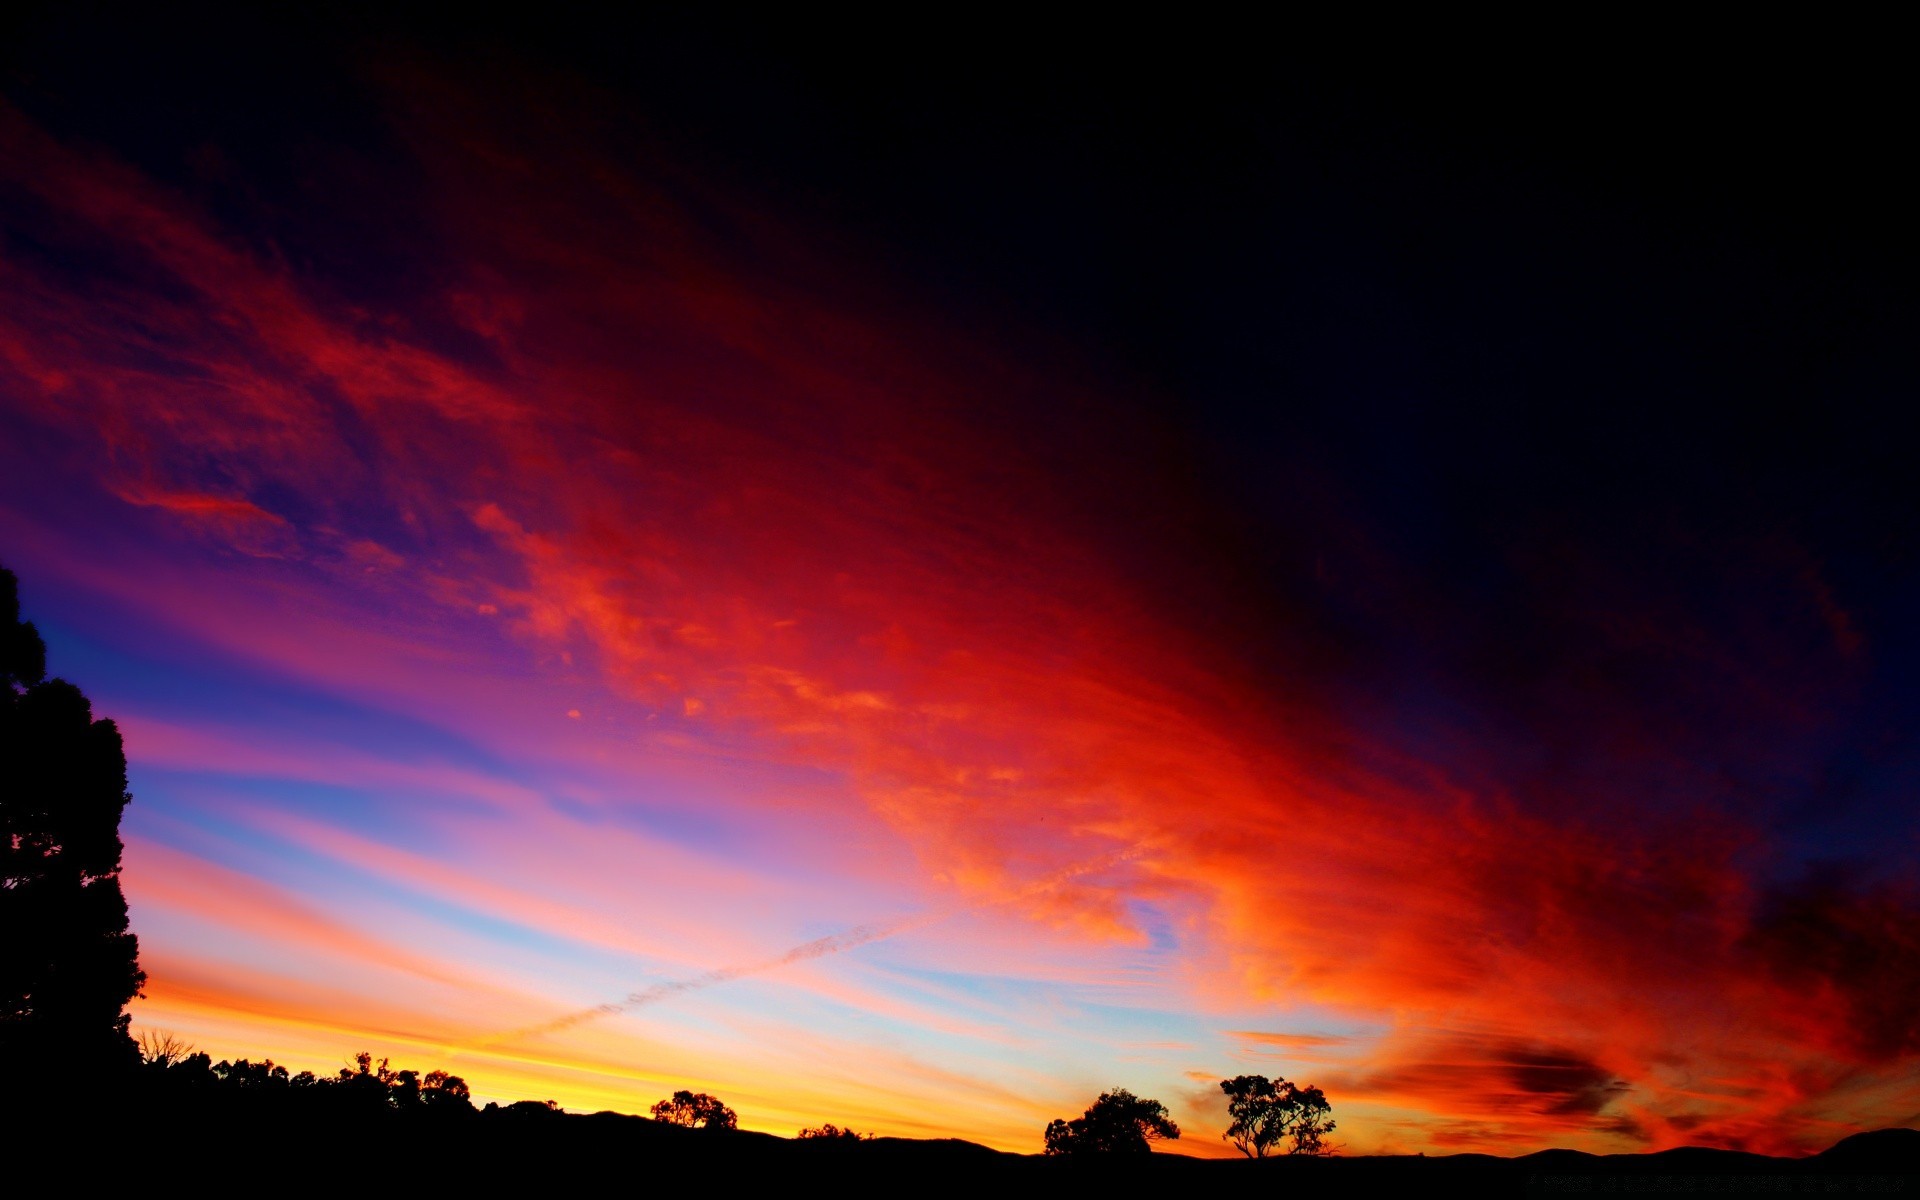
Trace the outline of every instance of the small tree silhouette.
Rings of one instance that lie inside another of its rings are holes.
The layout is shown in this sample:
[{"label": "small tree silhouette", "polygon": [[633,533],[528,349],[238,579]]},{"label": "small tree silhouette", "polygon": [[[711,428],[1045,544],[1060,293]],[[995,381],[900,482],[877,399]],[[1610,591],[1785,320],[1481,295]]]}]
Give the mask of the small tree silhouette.
[{"label": "small tree silhouette", "polygon": [[170,1032],[144,1029],[137,1040],[137,1050],[142,1064],[151,1070],[163,1072],[194,1053],[194,1047]]},{"label": "small tree silhouette", "polygon": [[1319,1088],[1298,1086],[1282,1078],[1276,1082],[1263,1076],[1249,1075],[1221,1081],[1221,1088],[1229,1098],[1229,1112],[1233,1122],[1223,1136],[1250,1157],[1264,1157],[1273,1149],[1291,1138],[1290,1154],[1325,1154],[1324,1135],[1337,1127],[1329,1117],[1330,1105]]},{"label": "small tree silhouette", "polygon": [[[424,1074],[411,1069],[393,1070],[387,1057],[376,1060],[370,1052],[361,1052],[329,1082],[342,1098],[365,1109],[427,1110],[438,1113],[474,1111],[469,1087],[463,1079],[439,1069]],[[284,1077],[285,1068],[277,1068]],[[549,1100],[547,1106],[558,1108]],[[297,1076],[292,1082],[299,1086]]]},{"label": "small tree silhouette", "polygon": [[1050,1123],[1045,1132],[1045,1153],[1050,1155],[1080,1156],[1149,1154],[1151,1140],[1180,1138],[1180,1130],[1169,1118],[1165,1106],[1158,1101],[1136,1097],[1126,1089],[1116,1089],[1099,1096],[1082,1117],[1070,1121],[1057,1119]]},{"label": "small tree silhouette", "polygon": [[376,1062],[371,1053],[363,1051],[355,1055],[351,1065],[339,1069],[334,1084],[340,1097],[366,1110],[384,1109],[389,1106],[389,1090],[396,1081],[397,1073],[390,1069],[389,1060],[383,1057]]},{"label": "small tree silhouette", "polygon": [[20,621],[16,576],[0,568],[0,768],[0,967],[0,1058],[14,1079],[46,1084],[132,1070],[140,1061],[123,1009],[144,983],[119,879],[122,849],[118,826],[128,796],[125,755],[113,721],[94,718],[87,698],[69,682],[45,677],[45,645],[33,625]]},{"label": "small tree silhouette", "polygon": [[290,1075],[287,1069],[274,1063],[269,1059],[256,1063],[246,1059],[230,1062],[224,1060],[212,1068],[213,1074],[225,1088],[252,1090],[283,1088],[290,1086]]},{"label": "small tree silhouette", "polygon": [[424,1107],[433,1112],[472,1112],[473,1108],[469,1086],[464,1079],[441,1070],[436,1070],[428,1073],[421,1082],[420,1100]]},{"label": "small tree silhouette", "polygon": [[709,1130],[732,1130],[736,1128],[737,1118],[733,1110],[711,1095],[683,1090],[651,1106],[650,1112],[655,1120],[691,1128],[703,1128]]},{"label": "small tree silhouette", "polygon": [[849,1128],[838,1127],[830,1123],[824,1123],[818,1127],[801,1129],[798,1133],[798,1139],[805,1140],[833,1142],[855,1142],[871,1139],[872,1134],[861,1134]]}]

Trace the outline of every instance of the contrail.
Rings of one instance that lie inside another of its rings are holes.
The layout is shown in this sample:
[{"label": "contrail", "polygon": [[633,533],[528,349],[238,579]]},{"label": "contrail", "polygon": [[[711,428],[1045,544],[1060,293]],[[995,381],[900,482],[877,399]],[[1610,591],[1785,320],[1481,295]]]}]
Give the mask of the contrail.
[{"label": "contrail", "polygon": [[867,924],[803,943],[775,957],[754,963],[720,968],[684,979],[657,984],[630,993],[621,1001],[583,1009],[549,1021],[498,1034],[447,1049],[449,1057],[467,1050],[482,1049],[502,1042],[557,1032],[608,1016],[646,1006],[691,991],[700,990],[795,963],[827,956],[952,918],[963,913],[1023,899],[1048,891],[1079,876],[1112,867],[1140,856],[1147,847],[1137,846],[1063,869],[998,900],[946,908],[919,917],[878,924]]}]

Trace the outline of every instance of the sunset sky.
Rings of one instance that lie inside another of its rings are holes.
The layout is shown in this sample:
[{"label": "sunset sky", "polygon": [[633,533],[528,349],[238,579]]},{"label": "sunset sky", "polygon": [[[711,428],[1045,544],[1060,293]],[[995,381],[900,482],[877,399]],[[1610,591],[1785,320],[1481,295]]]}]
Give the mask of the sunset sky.
[{"label": "sunset sky", "polygon": [[163,27],[76,9],[17,18],[0,53],[0,552],[60,674],[121,726],[131,766],[124,877],[148,982],[133,1019],[210,1051],[330,1072],[358,1049],[465,1075],[479,1097],[636,1112],[679,1087],[720,1095],[752,1130],[832,1123],[1037,1152],[1043,1127],[1117,1085],[1167,1103],[1190,1154],[1230,1155],[1220,1078],[1259,1072],[1324,1088],[1346,1153],[1654,1149],[1691,1143],[1800,1154],[1857,1130],[1920,1122],[1920,480],[1914,468],[1914,191],[1884,139],[1915,98],[1866,65],[1837,90],[1759,54],[1433,63],[1419,49],[1294,40],[1270,54],[1231,30],[864,32],[886,55],[828,29],[648,21],[620,27],[444,29],[366,21],[267,26],[172,14]]}]

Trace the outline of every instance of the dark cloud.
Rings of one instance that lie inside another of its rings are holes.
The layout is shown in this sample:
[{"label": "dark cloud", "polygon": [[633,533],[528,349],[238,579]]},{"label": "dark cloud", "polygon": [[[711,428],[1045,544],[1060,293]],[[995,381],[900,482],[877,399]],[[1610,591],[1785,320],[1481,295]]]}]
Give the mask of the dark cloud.
[{"label": "dark cloud", "polygon": [[1827,865],[1765,893],[1744,945],[1782,985],[1809,994],[1829,1007],[1832,1026],[1821,1032],[1867,1064],[1902,1059],[1920,1053],[1920,1019],[1916,1019],[1915,998],[1920,996],[1920,895],[1910,883],[1871,879],[1858,867]]},{"label": "dark cloud", "polygon": [[1505,1073],[1515,1088],[1528,1094],[1549,1098],[1551,1102],[1544,1111],[1551,1115],[1595,1115],[1627,1088],[1626,1084],[1592,1061],[1566,1053],[1511,1047],[1503,1055]]},{"label": "dark cloud", "polygon": [[1357,1092],[1375,1094],[1410,1094],[1444,1099],[1452,1110],[1496,1114],[1523,1111],[1540,1116],[1576,1119],[1595,1117],[1627,1090],[1628,1084],[1602,1065],[1571,1049],[1496,1038],[1458,1036],[1425,1045],[1404,1060],[1342,1082]]}]

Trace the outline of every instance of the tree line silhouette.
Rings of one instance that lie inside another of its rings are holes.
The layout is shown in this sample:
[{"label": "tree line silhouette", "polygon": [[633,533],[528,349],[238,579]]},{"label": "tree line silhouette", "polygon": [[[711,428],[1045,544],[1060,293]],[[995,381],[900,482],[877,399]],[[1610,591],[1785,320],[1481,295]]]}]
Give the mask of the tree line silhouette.
[{"label": "tree line silhouette", "polygon": [[311,1105],[358,1112],[385,1111],[450,1114],[475,1112],[470,1089],[463,1078],[438,1069],[426,1072],[392,1068],[389,1059],[362,1052],[330,1077],[307,1071],[293,1072],[269,1059],[217,1061],[168,1034],[148,1031],[140,1037],[138,1081],[148,1093],[164,1098],[207,1096],[299,1097]]},{"label": "tree line silhouette", "polygon": [[[148,1031],[138,1041],[140,1080],[155,1099],[174,1100],[216,1096],[241,1096],[264,1103],[294,1103],[310,1113],[324,1108],[338,1114],[382,1112],[442,1117],[495,1113],[522,1116],[561,1115],[557,1101],[525,1100],[476,1108],[466,1080],[442,1070],[393,1069],[388,1058],[361,1051],[331,1077],[304,1070],[295,1074],[270,1059],[218,1061],[167,1034]],[[1334,1128],[1329,1104],[1318,1089],[1254,1075],[1221,1081],[1233,1122],[1224,1136],[1250,1158],[1264,1157],[1285,1143],[1289,1154],[1326,1154],[1325,1135]],[[1042,1135],[1045,1155],[1069,1158],[1122,1157],[1149,1153],[1153,1141],[1178,1139],[1182,1134],[1162,1103],[1117,1088],[1101,1094],[1079,1119],[1051,1121]],[[737,1112],[713,1095],[680,1089],[648,1110],[654,1122],[721,1135],[738,1131]],[[795,1139],[822,1145],[871,1141],[873,1135],[828,1123],[799,1130]]]}]

